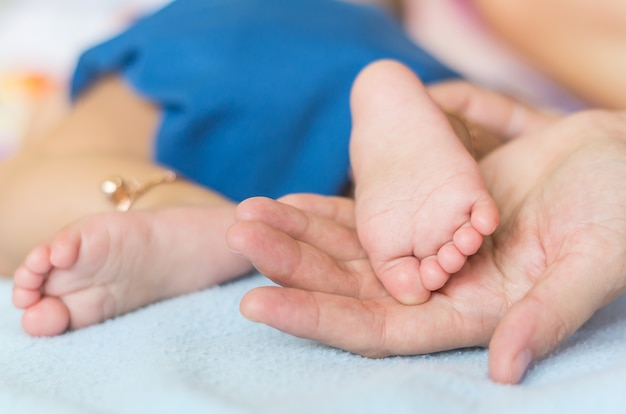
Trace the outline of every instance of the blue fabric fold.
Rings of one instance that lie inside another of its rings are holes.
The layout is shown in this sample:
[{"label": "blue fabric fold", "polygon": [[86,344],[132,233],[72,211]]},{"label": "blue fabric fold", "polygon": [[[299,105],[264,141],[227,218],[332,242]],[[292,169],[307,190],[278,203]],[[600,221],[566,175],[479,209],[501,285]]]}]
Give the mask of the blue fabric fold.
[{"label": "blue fabric fold", "polygon": [[411,41],[394,19],[378,8],[327,0],[177,0],[154,14],[143,19],[118,36],[84,53],[80,59],[73,80],[72,92],[75,97],[102,75],[119,72],[137,92],[163,108],[161,124],[155,142],[155,159],[191,180],[209,187],[236,201],[255,195],[275,197],[293,192],[340,193],[347,186],[349,166],[348,145],[350,130],[349,94],[353,79],[363,67],[377,59],[390,58],[407,63],[426,83],[456,77],[455,73],[438,62]]}]

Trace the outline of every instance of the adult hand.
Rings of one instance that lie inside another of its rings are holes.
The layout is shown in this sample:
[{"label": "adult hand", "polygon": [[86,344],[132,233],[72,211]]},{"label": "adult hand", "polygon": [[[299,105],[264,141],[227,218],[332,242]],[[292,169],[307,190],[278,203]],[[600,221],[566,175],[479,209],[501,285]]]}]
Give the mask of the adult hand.
[{"label": "adult hand", "polygon": [[239,206],[237,223],[230,231],[228,237],[231,247],[249,257],[260,271],[286,288],[264,287],[249,292],[241,303],[244,316],[298,336],[311,339],[367,356],[419,354],[471,346],[490,346],[489,367],[491,377],[497,382],[514,383],[520,381],[530,361],[546,354],[574,332],[598,309],[624,293],[626,282],[626,117],[623,113],[587,112],[565,118],[534,130],[493,152],[480,163],[490,191],[501,209],[501,224],[498,230],[453,278],[426,303],[415,306],[403,305],[391,298],[377,280],[359,243],[354,228],[353,206],[350,200],[306,195],[288,197],[279,202],[263,199],[251,199]]}]

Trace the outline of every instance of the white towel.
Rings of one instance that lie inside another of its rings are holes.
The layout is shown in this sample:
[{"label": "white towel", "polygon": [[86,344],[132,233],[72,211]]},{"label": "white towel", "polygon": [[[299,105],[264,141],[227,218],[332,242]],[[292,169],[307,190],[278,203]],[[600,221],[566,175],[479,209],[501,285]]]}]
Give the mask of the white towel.
[{"label": "white towel", "polygon": [[575,335],[549,357],[535,364],[520,387],[493,384],[487,377],[487,351],[477,348],[410,357],[397,357],[373,360],[290,336],[244,319],[238,311],[239,300],[248,289],[269,283],[258,274],[226,285],[161,302],[95,326],[52,338],[31,338],[22,332],[19,325],[20,313],[10,306],[11,282],[0,280],[0,412],[13,414],[102,413],[112,414],[161,413],[411,413],[552,413],[624,412],[626,396],[626,296],[603,309]]}]

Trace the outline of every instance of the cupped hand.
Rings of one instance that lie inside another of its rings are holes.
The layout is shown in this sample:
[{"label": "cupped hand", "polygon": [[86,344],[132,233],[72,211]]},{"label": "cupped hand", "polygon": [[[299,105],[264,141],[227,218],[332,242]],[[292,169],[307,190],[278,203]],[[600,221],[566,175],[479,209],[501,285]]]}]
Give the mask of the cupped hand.
[{"label": "cupped hand", "polygon": [[377,280],[356,236],[352,202],[347,199],[295,194],[279,201],[256,198],[242,203],[237,212],[238,221],[227,235],[231,247],[249,257],[259,270],[283,287],[262,287],[249,292],[240,305],[245,316],[297,336],[307,338],[371,357],[417,354],[478,345],[490,347],[489,368],[491,377],[497,382],[514,383],[520,381],[529,363],[549,352],[574,332],[599,309],[623,293],[626,285],[626,162],[626,115],[619,113],[593,111],[571,116],[540,127],[496,150],[481,162],[481,167],[491,193],[501,209],[501,227],[450,281],[424,304],[412,306],[403,305],[391,298]]}]

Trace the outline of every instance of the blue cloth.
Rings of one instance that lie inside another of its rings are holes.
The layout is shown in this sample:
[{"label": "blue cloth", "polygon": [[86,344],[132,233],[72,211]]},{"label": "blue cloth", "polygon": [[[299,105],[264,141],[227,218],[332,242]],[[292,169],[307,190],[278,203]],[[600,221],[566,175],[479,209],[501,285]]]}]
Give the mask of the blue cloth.
[{"label": "blue cloth", "polygon": [[256,194],[274,197],[293,192],[340,193],[349,181],[348,143],[350,131],[349,94],[352,81],[364,66],[377,59],[392,58],[407,63],[426,82],[457,76],[409,40],[398,23],[381,10],[370,6],[361,6],[330,0],[177,0],[154,14],[141,20],[120,35],[84,53],[79,61],[73,80],[72,92],[75,97],[98,77],[111,72],[119,72],[140,94],[162,107],[162,119],[155,143],[155,160],[176,170],[197,183],[210,187],[236,201]]}]

